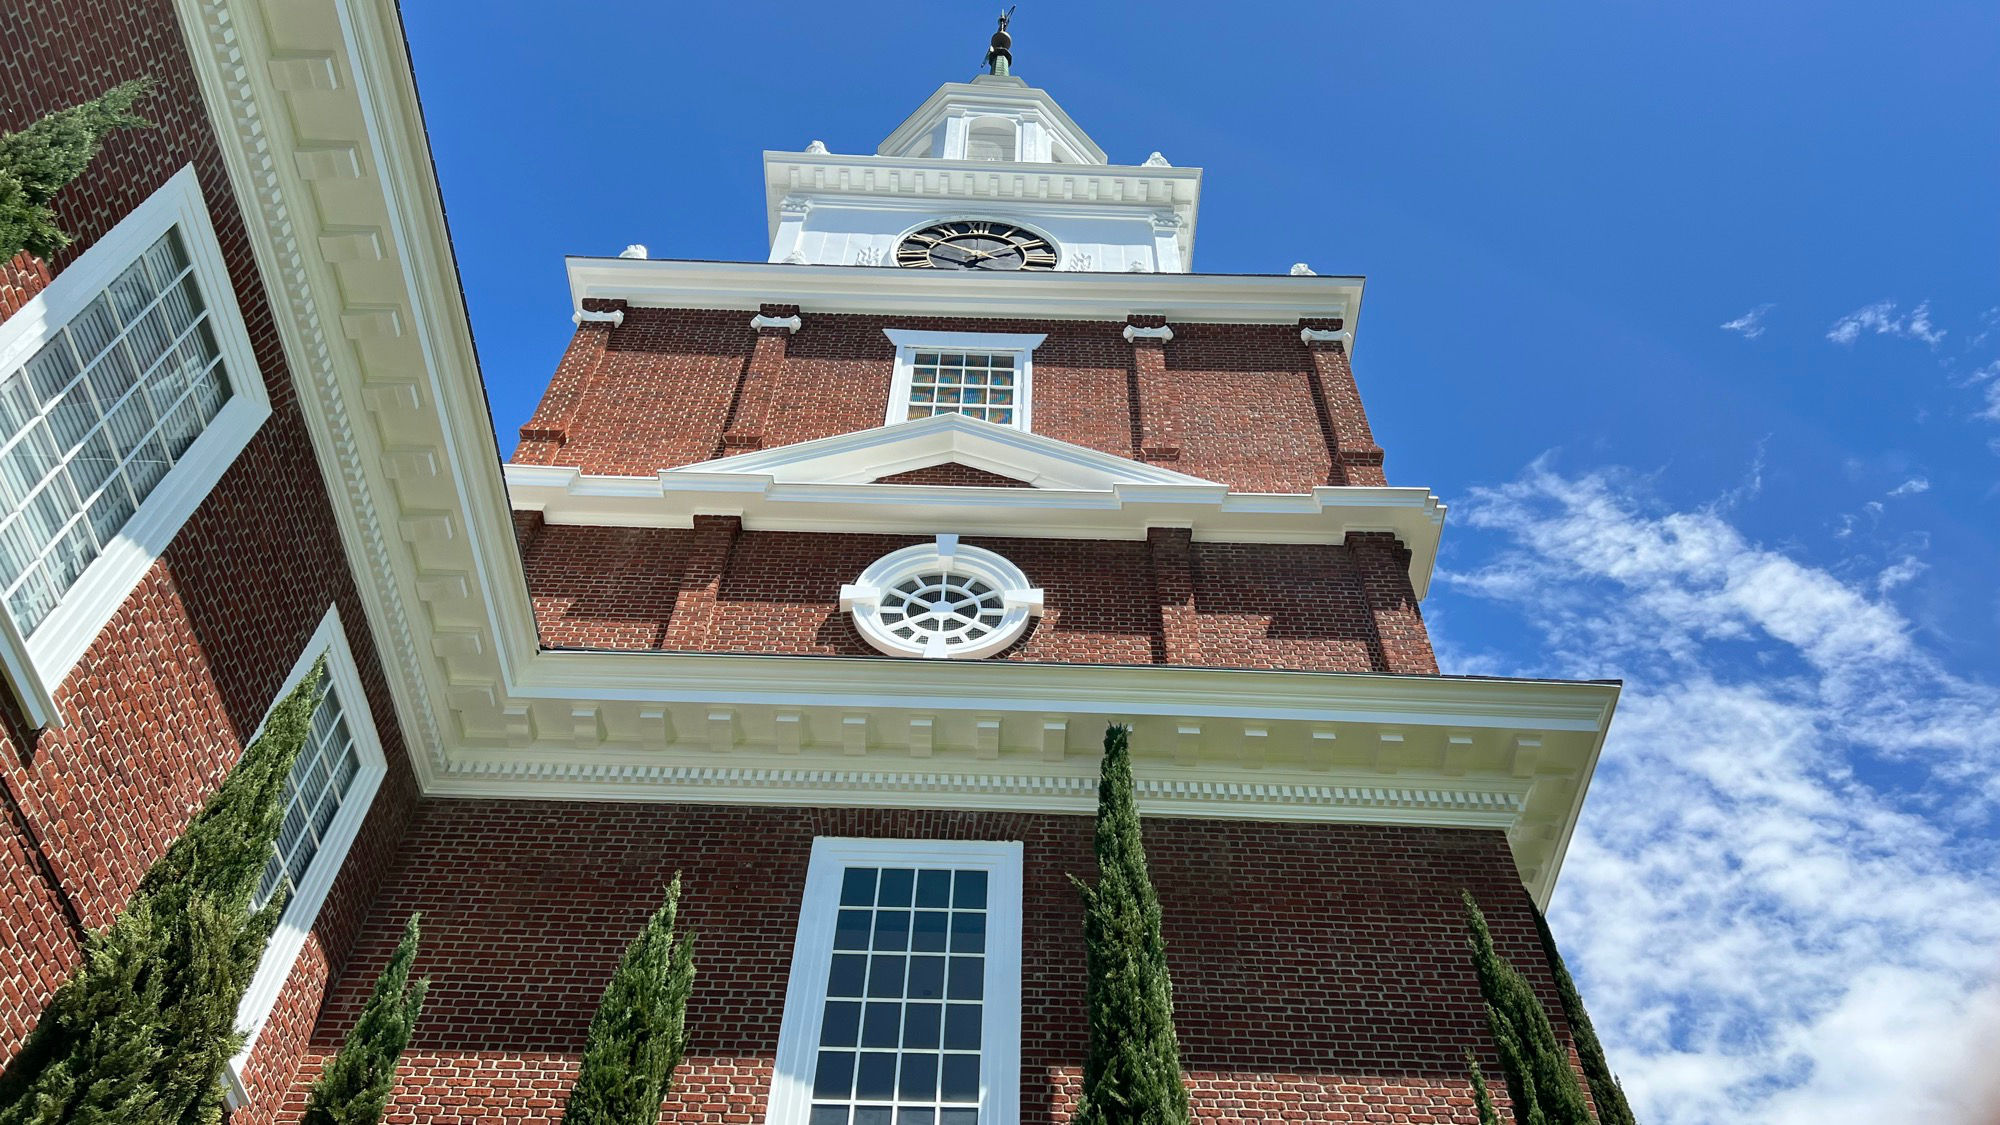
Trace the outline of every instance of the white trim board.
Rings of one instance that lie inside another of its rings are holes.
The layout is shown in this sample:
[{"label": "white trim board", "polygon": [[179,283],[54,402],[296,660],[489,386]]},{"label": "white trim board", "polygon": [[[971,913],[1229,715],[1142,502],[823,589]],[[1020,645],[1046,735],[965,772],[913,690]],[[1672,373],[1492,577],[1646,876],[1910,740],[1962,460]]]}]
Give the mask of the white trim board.
[{"label": "white trim board", "polygon": [[180,231],[219,346],[232,397],[140,504],[137,511],[70,588],[32,636],[22,639],[9,614],[0,631],[0,658],[35,727],[63,724],[54,698],[59,686],[272,412],[267,392],[192,164],[179,170],[0,327],[0,372],[9,372],[28,360],[59,329],[80,313],[127,267],[171,228]]},{"label": "white trim board", "polygon": [[[236,1026],[246,1034],[243,1046],[229,1061],[226,1072],[226,1091],[231,1109],[248,1106],[250,1099],[245,1077],[248,1061],[306,942],[318,914],[372,805],[387,768],[378,733],[337,608],[330,606],[272,702],[272,709],[307,676],[316,660],[325,656],[328,686],[339,701],[360,765],[302,880],[295,887],[239,1005]],[[246,743],[246,747],[262,733],[263,721]]]},{"label": "white trim board", "polygon": [[590,298],[624,300],[637,307],[757,310],[765,303],[797,304],[804,313],[858,313],[913,316],[932,315],[996,319],[1123,321],[1131,314],[1159,315],[1184,323],[1252,323],[1291,326],[1301,319],[1341,318],[1350,332],[1358,328],[1363,282],[1354,277],[1178,274],[1102,274],[1069,272],[908,270],[883,267],[574,257],[566,259],[573,307]]}]

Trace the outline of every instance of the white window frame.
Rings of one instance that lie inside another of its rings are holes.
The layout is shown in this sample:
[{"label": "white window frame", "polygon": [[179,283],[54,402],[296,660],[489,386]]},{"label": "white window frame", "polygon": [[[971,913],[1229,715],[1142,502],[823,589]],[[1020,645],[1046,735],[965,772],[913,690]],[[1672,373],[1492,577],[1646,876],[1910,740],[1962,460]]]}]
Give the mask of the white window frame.
[{"label": "white window frame", "polygon": [[318,659],[325,656],[327,682],[340,701],[360,765],[302,880],[296,884],[240,1003],[236,1023],[246,1037],[242,1049],[228,1062],[226,1091],[231,1109],[250,1104],[245,1075],[248,1061],[307,940],[319,912],[370,809],[387,767],[376,725],[337,608],[331,605],[270,706],[274,709],[305,677]]},{"label": "white window frame", "polygon": [[1021,842],[914,840],[821,837],[814,839],[804,890],[765,1125],[807,1125],[844,869],[849,866],[935,866],[988,872],[987,940],[982,1018],[980,1125],[1018,1125],[1020,1109],[1022,862]]},{"label": "white window frame", "polygon": [[894,425],[908,421],[915,354],[919,351],[949,351],[985,354],[1006,354],[1014,357],[1016,372],[1016,411],[1010,427],[1032,432],[1033,381],[1032,372],[1033,352],[1046,338],[1046,334],[971,333],[906,329],[884,329],[885,334],[897,348],[885,425]]},{"label": "white window frame", "polygon": [[[940,534],[930,543],[917,544],[887,554],[870,565],[854,583],[842,585],[839,594],[840,610],[850,613],[858,631],[869,644],[887,655],[940,659],[980,659],[1006,650],[1027,630],[1031,618],[1044,613],[1044,595],[1014,563],[996,552],[960,543],[957,534]],[[936,632],[922,639],[901,637],[881,619],[882,602],[893,587],[909,578],[936,573],[966,575],[982,581],[1000,594],[1005,611],[999,624],[977,640],[949,649]]]},{"label": "white window frame", "polygon": [[93,560],[31,637],[23,638],[6,608],[0,606],[0,664],[35,727],[61,726],[63,719],[54,701],[55,691],[271,413],[269,398],[192,163],[182,168],[0,327],[0,373],[20,367],[170,229],[179,229],[219,345],[231,394],[219,413],[142,502],[115,539]]}]

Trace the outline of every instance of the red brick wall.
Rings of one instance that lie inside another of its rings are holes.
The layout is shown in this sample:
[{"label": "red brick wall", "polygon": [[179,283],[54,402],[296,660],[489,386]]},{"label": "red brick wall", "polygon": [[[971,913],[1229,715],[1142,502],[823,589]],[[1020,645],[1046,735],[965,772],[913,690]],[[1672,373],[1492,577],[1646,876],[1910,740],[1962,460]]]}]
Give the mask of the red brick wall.
[{"label": "red brick wall", "polygon": [[[316,1059],[338,1046],[410,912],[423,912],[425,939],[417,970],[434,982],[390,1111],[420,1122],[549,1121],[566,1093],[586,1026],[614,963],[676,869],[684,876],[683,920],[699,934],[690,1052],[663,1121],[753,1123],[761,1119],[779,1029],[806,863],[814,836],[1021,840],[1024,845],[1022,1108],[1026,1124],[1061,1121],[1073,1107],[1084,1045],[1081,908],[1067,875],[1091,873],[1091,819],[1081,816],[668,805],[439,801],[425,804],[313,1039]],[[1150,865],[1164,905],[1183,1056],[1200,1121],[1472,1122],[1462,1054],[1473,1047],[1496,1073],[1458,914],[1461,887],[1481,898],[1503,952],[1530,976],[1561,1029],[1559,1006],[1504,839],[1499,832],[1152,818],[1145,829]],[[306,1066],[292,1094],[295,1113],[314,1068]]]},{"label": "red brick wall", "polygon": [[[1045,592],[1046,613],[998,660],[1137,664],[1164,663],[1338,671],[1437,672],[1407,578],[1407,555],[1394,545],[1361,547],[1375,536],[1355,536],[1350,546],[1193,544],[1193,647],[1177,653],[1167,641],[1147,543],[1138,541],[966,538],[1010,558]],[[923,537],[748,531],[737,535],[701,629],[679,629],[679,617],[693,611],[683,581],[692,531],[550,524],[525,537],[525,563],[543,643],[553,647],[682,650],[876,656],[837,607],[838,590],[876,559]]]},{"label": "red brick wall", "polygon": [[957,463],[944,463],[937,465],[882,477],[872,483],[885,484],[973,487],[1035,487],[1027,482]]},{"label": "red brick wall", "polygon": [[46,263],[24,250],[0,265],[0,322],[10,317],[49,284],[51,275]]},{"label": "red brick wall", "polygon": [[[742,311],[628,309],[622,327],[582,326],[515,453],[517,462],[579,466],[594,474],[643,475],[720,455],[757,336]],[[1032,422],[1037,433],[1120,456],[1137,457],[1141,440],[1133,345],[1122,338],[1124,323],[888,317],[805,313],[801,330],[788,337],[775,379],[755,392],[765,411],[758,437],[765,448],[881,426],[887,414],[894,350],[883,328],[1047,334],[1034,356]],[[1295,325],[1175,324],[1164,354],[1178,454],[1166,467],[1228,484],[1239,491],[1290,492],[1347,482],[1333,452],[1340,426],[1364,425],[1344,359],[1326,370],[1348,386],[1329,396]]]},{"label": "red brick wall", "polygon": [[137,108],[158,127],[114,135],[89,169],[54,201],[61,223],[78,240],[51,263],[54,276],[182,166],[194,163],[274,412],[54,695],[68,725],[38,734],[26,729],[9,695],[0,707],[0,775],[17,804],[0,833],[0,883],[8,895],[0,917],[0,1063],[9,1058],[77,957],[76,938],[62,918],[65,898],[91,928],[113,920],[141,876],[217,786],[264,713],[330,603],[339,605],[391,768],[348,866],[334,886],[273,1027],[260,1042],[257,1064],[282,1089],[316,1006],[318,986],[347,953],[355,922],[414,806],[414,790],[391,705],[249,244],[169,0],[117,4],[23,2],[0,11],[0,129],[15,129],[130,77],[152,74],[159,89]]}]

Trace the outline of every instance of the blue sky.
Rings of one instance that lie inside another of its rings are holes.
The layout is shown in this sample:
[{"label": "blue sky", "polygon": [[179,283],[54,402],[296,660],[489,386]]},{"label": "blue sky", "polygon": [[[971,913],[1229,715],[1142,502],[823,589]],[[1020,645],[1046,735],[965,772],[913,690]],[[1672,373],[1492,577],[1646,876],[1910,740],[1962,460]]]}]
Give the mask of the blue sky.
[{"label": "blue sky", "polygon": [[[1554,909],[1614,1059],[1650,1122],[1869,1120],[1876,1112],[1974,1120],[1967,1045],[2000,1028],[2000,889],[1994,845],[2000,730],[2000,444],[2000,18],[1987,3],[1821,4],[1201,5],[1027,4],[1016,17],[1017,74],[1049,90],[1118,162],[1154,151],[1206,170],[1195,265],[1204,272],[1282,272],[1294,261],[1370,279],[1354,359],[1393,484],[1426,484],[1453,506],[1429,613],[1448,671],[1627,677],[1631,685]],[[405,13],[502,448],[529,414],[570,333],[562,258],[646,243],[656,257],[762,259],[767,251],[758,152],[823,140],[836,152],[867,152],[940,82],[971,77],[990,29],[993,4],[697,5],[598,3],[585,18],[551,19],[544,3],[407,6]]]}]

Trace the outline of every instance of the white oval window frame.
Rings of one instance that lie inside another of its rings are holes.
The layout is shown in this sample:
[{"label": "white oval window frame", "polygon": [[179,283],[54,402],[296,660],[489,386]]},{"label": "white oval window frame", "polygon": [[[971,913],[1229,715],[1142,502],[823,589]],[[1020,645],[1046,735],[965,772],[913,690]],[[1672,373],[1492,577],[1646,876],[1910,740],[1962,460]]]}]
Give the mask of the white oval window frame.
[{"label": "white oval window frame", "polygon": [[[1025,634],[1031,618],[1043,613],[1043,594],[1016,565],[993,551],[959,543],[956,534],[941,534],[933,541],[896,550],[872,563],[854,583],[841,586],[840,609],[850,614],[863,640],[886,655],[940,659],[981,659],[1004,650]],[[939,573],[971,576],[1000,592],[1004,611],[1000,622],[983,636],[960,645],[948,646],[939,632],[922,639],[906,639],[895,634],[880,620],[884,593],[910,578]]]}]

